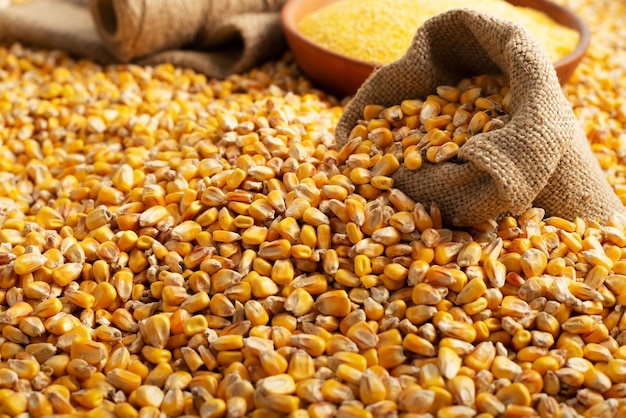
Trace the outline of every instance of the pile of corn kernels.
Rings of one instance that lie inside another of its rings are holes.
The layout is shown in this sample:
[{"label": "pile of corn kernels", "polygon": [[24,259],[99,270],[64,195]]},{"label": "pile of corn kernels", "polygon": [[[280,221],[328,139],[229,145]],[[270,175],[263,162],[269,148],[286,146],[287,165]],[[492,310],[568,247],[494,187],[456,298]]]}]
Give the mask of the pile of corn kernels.
[{"label": "pile of corn kernels", "polygon": [[457,85],[442,85],[437,87],[435,93],[429,95],[424,99],[409,99],[389,107],[373,104],[366,105],[359,123],[351,130],[347,143],[339,152],[339,162],[351,166],[350,178],[355,184],[370,183],[379,189],[384,181],[389,189],[394,184],[391,177],[400,166],[400,161],[409,170],[417,170],[422,167],[423,156],[431,163],[441,163],[456,159],[460,149],[472,136],[498,129],[504,126],[508,118],[510,95],[506,79],[500,76],[486,75],[478,75],[458,81]]},{"label": "pile of corn kernels", "polygon": [[[0,416],[177,417],[490,417],[626,417],[626,317],[622,317],[626,291],[626,220],[616,217],[606,223],[546,217],[541,208],[532,208],[519,217],[486,222],[466,230],[452,230],[442,223],[437,206],[425,207],[394,188],[392,178],[370,177],[336,148],[333,130],[342,112],[341,104],[305,81],[289,57],[220,82],[168,64],[153,68],[130,65],[103,68],[87,61],[73,61],[60,52],[34,51],[16,44],[0,50]],[[624,133],[624,52],[620,50],[626,5],[615,1],[559,0],[588,19],[594,34],[589,54],[565,90],[616,193],[626,203]]]}]

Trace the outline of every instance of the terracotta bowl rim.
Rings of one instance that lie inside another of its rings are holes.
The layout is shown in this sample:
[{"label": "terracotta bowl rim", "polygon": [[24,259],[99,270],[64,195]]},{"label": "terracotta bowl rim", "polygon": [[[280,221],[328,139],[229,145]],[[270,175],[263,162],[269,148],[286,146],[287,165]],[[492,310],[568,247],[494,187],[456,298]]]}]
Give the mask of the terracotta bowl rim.
[{"label": "terracotta bowl rim", "polygon": [[585,55],[591,40],[591,32],[589,27],[585,21],[576,12],[569,8],[548,0],[535,0],[541,2],[550,4],[562,14],[569,16],[573,21],[571,25],[563,25],[575,30],[579,33],[579,40],[577,45],[571,52],[553,63],[556,68],[561,67],[565,67],[569,65],[576,65],[576,61],[581,60]]},{"label": "terracotta bowl rim", "polygon": [[[281,16],[284,28],[289,29],[287,32],[302,42],[322,51],[326,54],[330,55],[338,59],[349,61],[361,66],[375,68],[380,67],[384,64],[378,64],[368,61],[352,57],[333,50],[313,41],[302,34],[297,27],[297,22],[293,17],[299,9],[296,5],[304,4],[312,0],[287,0],[287,1],[281,12]],[[335,3],[342,0],[329,0],[328,4]],[[324,6],[316,7],[312,10],[317,10]]]},{"label": "terracotta bowl rim", "polygon": [[[293,17],[298,11],[300,6],[312,0],[288,0],[281,10],[281,17],[283,28],[288,35],[296,38],[301,42],[321,51],[337,59],[347,61],[359,66],[370,68],[373,70],[387,64],[379,64],[346,55],[330,49],[320,44],[313,41],[305,36],[298,30],[297,25],[298,21]],[[555,69],[564,68],[572,65],[577,66],[577,64],[585,55],[591,40],[591,33],[587,24],[578,14],[568,7],[556,3],[549,0],[530,0],[534,3],[540,3],[557,10],[561,14],[568,17],[572,20],[571,24],[558,23],[574,30],[579,33],[579,40],[575,48],[565,56],[553,62]],[[533,9],[541,11],[547,14],[551,19],[556,20],[551,13],[547,13],[545,9],[540,9],[532,6]],[[335,3],[343,0],[328,0],[327,4]],[[324,6],[314,7],[311,11],[319,9]],[[510,1],[504,0],[510,3],[518,3],[514,0]]]}]

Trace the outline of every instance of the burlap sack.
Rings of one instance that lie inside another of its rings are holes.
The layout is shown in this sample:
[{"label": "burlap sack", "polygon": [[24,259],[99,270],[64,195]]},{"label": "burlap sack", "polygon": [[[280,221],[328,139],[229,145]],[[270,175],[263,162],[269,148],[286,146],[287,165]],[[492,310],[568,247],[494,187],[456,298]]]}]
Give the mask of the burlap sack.
[{"label": "burlap sack", "polygon": [[0,42],[7,43],[18,41],[33,47],[64,50],[76,56],[88,58],[103,64],[132,62],[140,64],[153,65],[167,62],[187,67],[214,77],[222,78],[230,74],[245,71],[266,60],[277,57],[287,48],[282,32],[279,11],[286,0],[38,0],[34,1],[0,10]]},{"label": "burlap sack", "polygon": [[490,73],[502,73],[509,77],[511,90],[511,119],[502,129],[474,136],[462,147],[455,161],[436,164],[425,162],[418,171],[410,171],[403,167],[394,175],[395,185],[417,201],[425,203],[437,202],[447,222],[459,226],[469,226],[506,213],[517,215],[532,205],[543,207],[548,215],[572,219],[576,217],[604,220],[611,214],[624,211],[624,207],[611,189],[596,160],[571,108],[562,91],[553,66],[547,54],[527,31],[510,22],[465,9],[458,9],[441,14],[427,21],[418,31],[406,55],[398,61],[382,67],[366,81],[348,105],[336,129],[338,145],[344,145],[351,130],[358,121],[366,104],[394,105],[405,99],[427,97],[438,85],[455,84],[464,77]]}]

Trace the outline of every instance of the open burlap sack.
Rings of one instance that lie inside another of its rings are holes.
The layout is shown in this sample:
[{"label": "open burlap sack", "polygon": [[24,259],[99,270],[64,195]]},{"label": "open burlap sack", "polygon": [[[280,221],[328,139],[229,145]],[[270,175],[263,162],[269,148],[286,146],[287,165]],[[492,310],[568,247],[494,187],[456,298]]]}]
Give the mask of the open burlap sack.
[{"label": "open burlap sack", "polygon": [[244,71],[264,61],[279,56],[286,47],[281,28],[279,11],[286,0],[36,0],[0,10],[0,41],[6,43],[18,41],[33,47],[64,50],[74,55],[91,59],[103,64],[132,62],[140,64],[153,65],[167,62],[187,67],[214,77],[222,78],[230,74]]},{"label": "open burlap sack", "polygon": [[610,187],[562,91],[553,66],[547,54],[527,31],[510,22],[466,9],[455,9],[433,17],[419,29],[406,55],[398,61],[382,67],[365,82],[348,105],[336,129],[338,146],[345,144],[351,130],[362,116],[363,107],[368,104],[395,105],[406,99],[427,97],[438,85],[455,84],[463,78],[483,74],[503,73],[510,79],[511,107],[510,120],[503,128],[471,137],[461,149],[456,160],[437,164],[425,162],[418,171],[410,171],[403,166],[394,174],[395,185],[417,201],[425,203],[436,202],[447,222],[460,226],[469,226],[506,213],[517,215],[532,205],[543,207],[548,215],[572,219],[576,217],[605,220],[611,214],[625,211],[623,206]]}]

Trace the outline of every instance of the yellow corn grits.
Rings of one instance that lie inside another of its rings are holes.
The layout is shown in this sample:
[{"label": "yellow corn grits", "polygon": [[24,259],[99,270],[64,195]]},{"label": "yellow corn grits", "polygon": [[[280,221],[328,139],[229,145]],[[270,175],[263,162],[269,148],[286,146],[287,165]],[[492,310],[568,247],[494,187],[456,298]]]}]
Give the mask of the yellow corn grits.
[{"label": "yellow corn grits", "polygon": [[379,64],[386,64],[401,58],[409,47],[418,28],[428,19],[440,13],[455,8],[469,8],[488,13],[498,17],[510,20],[529,30],[548,52],[552,61],[556,61],[570,53],[580,41],[578,31],[560,25],[544,13],[534,9],[514,6],[504,0],[482,0],[468,6],[468,0],[443,0],[435,1],[413,0],[344,0],[321,8],[303,17],[298,26],[301,33],[312,41],[329,49],[351,57]]}]

